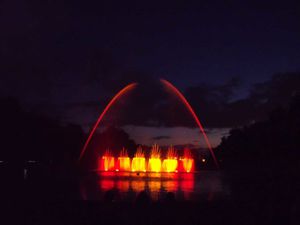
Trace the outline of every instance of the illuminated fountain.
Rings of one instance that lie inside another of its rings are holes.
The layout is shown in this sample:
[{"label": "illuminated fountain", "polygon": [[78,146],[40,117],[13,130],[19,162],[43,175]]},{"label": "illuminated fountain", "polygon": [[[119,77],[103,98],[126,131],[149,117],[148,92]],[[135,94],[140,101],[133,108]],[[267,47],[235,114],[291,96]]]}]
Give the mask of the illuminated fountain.
[{"label": "illuminated fountain", "polygon": [[100,170],[105,171],[114,171],[115,166],[115,162],[114,158],[109,150],[106,150],[105,154],[101,157],[100,156],[99,162],[99,166]]},{"label": "illuminated fountain", "polygon": [[134,158],[132,159],[131,170],[133,172],[146,172],[146,161],[144,153],[141,147],[140,146],[137,150],[137,151]]},{"label": "illuminated fountain", "polygon": [[[148,115],[152,113],[152,107],[150,107],[149,114],[139,111],[139,106],[133,97],[137,97],[137,100],[144,100],[142,93],[145,93],[143,88],[139,89],[136,96],[126,99],[125,96],[133,91],[139,85],[136,83],[131,83],[123,88],[112,98],[99,116],[91,130],[81,151],[79,158],[80,163],[95,172],[95,166],[97,163],[97,177],[101,191],[108,191],[113,189],[117,189],[124,193],[146,191],[150,191],[151,195],[154,199],[158,199],[161,192],[178,192],[178,196],[184,195],[184,198],[189,199],[191,195],[196,189],[194,184],[197,180],[198,174],[196,170],[197,158],[190,149],[185,148],[189,142],[177,143],[183,139],[173,139],[172,135],[179,133],[164,134],[164,129],[157,131],[157,137],[165,135],[170,138],[166,141],[157,141],[159,146],[148,141],[149,137],[145,137],[147,132],[139,134],[137,139],[142,136],[138,143],[143,145],[136,149],[135,139],[133,134],[129,132],[134,144],[129,143],[111,133],[106,136],[105,130],[105,126],[110,127],[119,126],[127,132],[125,128],[128,124],[135,126],[142,121],[150,121]],[[192,121],[197,127],[200,132],[215,165],[218,169],[218,162],[215,156],[204,129],[192,107],[180,91],[173,84],[161,78],[160,83],[163,88],[162,94],[169,93],[170,96],[161,95],[167,98],[160,101],[168,106],[161,112],[154,112],[154,123],[157,115],[159,119],[163,118],[162,125],[171,124],[182,114],[177,113],[171,114],[168,107],[170,105],[172,110],[179,105],[179,112],[186,113],[187,117],[179,121]],[[135,118],[136,112],[140,115],[145,115],[145,118],[139,117]],[[127,99],[134,103],[129,108]],[[126,120],[124,115],[130,117],[129,124]],[[175,102],[168,102],[169,97],[172,97]],[[96,130],[101,132],[96,134]],[[171,144],[175,144],[174,148]]]},{"label": "illuminated fountain", "polygon": [[192,156],[191,151],[189,149],[185,149],[184,152],[184,157],[182,158],[180,158],[180,166],[181,170],[188,172],[188,173],[193,171],[194,169],[194,160]]},{"label": "illuminated fountain", "polygon": [[170,173],[185,172],[189,173],[194,171],[194,160],[191,153],[190,149],[185,149],[183,155],[177,160],[177,154],[173,146],[169,147],[167,153],[165,160],[161,158],[161,151],[158,145],[154,144],[151,149],[150,157],[146,160],[144,152],[139,146],[134,156],[131,161],[128,156],[127,151],[123,148],[120,155],[117,159],[117,163],[115,163],[115,160],[110,151],[106,151],[104,155],[100,157],[98,171],[113,171],[120,172],[118,171],[131,172],[165,172]]},{"label": "illuminated fountain", "polygon": [[120,157],[119,155],[117,163],[116,168],[115,170],[118,171],[129,171],[131,170],[130,159],[128,156],[128,154],[125,148],[124,147],[120,153]]},{"label": "illuminated fountain", "polygon": [[[185,172],[189,173],[195,171],[195,162],[190,150],[186,148],[180,155],[172,146],[165,150],[166,154],[155,144],[151,147],[150,153],[145,154],[145,152],[140,146],[137,150],[133,158],[130,158],[126,150],[123,148],[118,157],[107,150],[98,161],[98,170],[102,171],[127,172],[166,172],[170,173]],[[165,89],[178,99],[185,107],[192,116],[203,136],[216,167],[218,168],[218,163],[203,127],[194,111],[188,101],[178,89],[168,81],[161,79],[161,83]],[[125,87],[113,97],[100,115],[92,129],[83,147],[78,160],[81,160],[83,157],[96,130],[106,114],[115,103],[123,96],[134,89],[139,84],[133,83]],[[150,156],[147,159],[146,156]]]},{"label": "illuminated fountain", "polygon": [[174,149],[172,145],[168,150],[167,153],[167,157],[163,161],[162,167],[163,171],[168,172],[178,172],[178,164],[176,151]]},{"label": "illuminated fountain", "polygon": [[151,151],[151,155],[149,159],[148,166],[148,170],[152,172],[161,172],[161,163],[160,154],[160,150],[158,145],[154,144],[152,147]]}]

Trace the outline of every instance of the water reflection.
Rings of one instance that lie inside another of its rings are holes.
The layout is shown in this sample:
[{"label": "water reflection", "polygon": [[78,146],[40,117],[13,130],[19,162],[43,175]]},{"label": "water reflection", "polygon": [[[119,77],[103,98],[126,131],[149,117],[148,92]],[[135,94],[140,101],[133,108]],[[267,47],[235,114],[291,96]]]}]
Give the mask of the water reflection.
[{"label": "water reflection", "polygon": [[182,195],[184,199],[189,200],[190,198],[190,193],[194,191],[194,174],[187,174],[167,173],[169,174],[161,173],[142,173],[138,174],[134,173],[115,173],[103,173],[99,174],[100,178],[98,182],[98,187],[100,192],[105,192],[113,189],[118,191],[121,197],[126,198],[129,193],[133,193],[136,195],[142,191],[146,191],[150,196],[152,200],[157,201],[163,197],[167,192],[177,193],[177,195]]},{"label": "water reflection", "polygon": [[210,174],[188,173],[141,173],[119,172],[118,173],[112,172],[103,172],[98,174],[95,185],[90,179],[88,182],[83,182],[81,187],[83,199],[100,200],[104,198],[106,193],[113,191],[117,200],[126,200],[133,201],[139,193],[145,191],[150,196],[151,200],[156,201],[162,200],[167,198],[167,193],[173,193],[176,200],[193,200],[201,198],[212,201],[215,195],[223,192],[223,189],[220,178],[217,173],[212,175]]}]

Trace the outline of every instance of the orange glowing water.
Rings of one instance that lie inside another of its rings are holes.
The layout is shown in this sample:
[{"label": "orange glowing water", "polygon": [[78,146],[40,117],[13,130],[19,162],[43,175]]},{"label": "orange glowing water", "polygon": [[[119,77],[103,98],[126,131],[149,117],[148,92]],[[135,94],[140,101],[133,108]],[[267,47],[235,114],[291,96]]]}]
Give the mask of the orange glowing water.
[{"label": "orange glowing water", "polygon": [[116,167],[116,171],[129,171],[131,170],[130,159],[128,156],[128,155],[127,151],[123,148],[121,152],[120,153],[120,157],[118,157],[117,165]]},{"label": "orange glowing water", "polygon": [[184,158],[182,159],[181,159],[183,163],[183,168],[185,172],[191,172],[193,170],[194,160],[191,158]]},{"label": "orange glowing water", "polygon": [[144,154],[144,153],[141,147],[140,146],[137,150],[137,151],[134,158],[132,160],[131,167],[131,171],[134,172],[146,172],[146,160]]},{"label": "orange glowing water", "polygon": [[151,151],[150,157],[148,160],[148,164],[144,153],[141,147],[138,148],[134,158],[130,159],[128,156],[127,152],[124,148],[120,153],[120,156],[115,160],[110,151],[106,151],[104,155],[99,159],[99,170],[103,171],[128,172],[166,172],[170,173],[185,172],[189,173],[194,171],[194,160],[190,150],[185,148],[183,156],[178,159],[177,153],[172,146],[168,148],[167,154],[165,159],[162,158],[160,149],[158,145],[153,145]]},{"label": "orange glowing water", "polygon": [[148,170],[152,172],[161,172],[161,163],[160,154],[160,150],[158,146],[158,145],[154,144],[156,145],[153,145],[151,150],[151,154],[148,164]]},{"label": "orange glowing water", "polygon": [[117,166],[116,171],[130,171],[130,158],[128,157],[118,157],[118,162]]},{"label": "orange glowing water", "polygon": [[177,172],[178,163],[177,159],[164,159],[163,162],[162,166],[162,170],[165,172]]},{"label": "orange glowing water", "polygon": [[114,170],[115,163],[114,161],[114,157],[110,156],[103,156],[101,160],[102,167],[104,171],[110,171]]},{"label": "orange glowing water", "polygon": [[189,149],[185,149],[184,152],[184,157],[181,159],[180,159],[182,163],[183,169],[186,172],[192,172],[194,168],[194,161],[190,150]]},{"label": "orange glowing water", "polygon": [[106,150],[104,155],[99,159],[99,166],[101,170],[108,171],[113,171],[115,167],[115,160],[110,151],[111,150]]},{"label": "orange glowing water", "polygon": [[150,158],[149,161],[149,171],[154,172],[161,172],[161,159],[159,158]]},{"label": "orange glowing water", "polygon": [[178,168],[177,154],[176,153],[175,148],[174,150],[173,146],[170,146],[167,152],[167,159],[165,159],[163,160],[162,169],[164,172],[178,172],[177,168]]},{"label": "orange glowing water", "polygon": [[132,169],[131,168],[132,172],[146,172],[146,159],[143,157],[134,157],[132,160],[132,165],[131,163]]}]

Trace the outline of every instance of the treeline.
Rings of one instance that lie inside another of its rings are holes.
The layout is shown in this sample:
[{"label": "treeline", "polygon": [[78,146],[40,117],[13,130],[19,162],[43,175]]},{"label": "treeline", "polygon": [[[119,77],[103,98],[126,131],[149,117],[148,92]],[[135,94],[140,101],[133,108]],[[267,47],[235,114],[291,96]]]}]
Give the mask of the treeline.
[{"label": "treeline", "polygon": [[251,124],[242,128],[232,129],[227,137],[223,137],[221,143],[216,149],[216,153],[221,161],[222,167],[226,169],[236,169],[245,168],[252,169],[275,168],[279,170],[288,167],[295,167],[299,165],[300,155],[300,93],[295,93],[288,107],[279,107],[270,112],[267,120],[254,122]]},{"label": "treeline", "polygon": [[0,114],[0,122],[1,126],[0,133],[1,139],[0,156],[0,160],[11,165],[19,165],[31,161],[36,161],[45,165],[56,164],[55,165],[73,163],[78,157],[80,149],[84,140],[84,133],[80,126],[73,124],[63,124],[59,121],[42,115],[24,111],[16,99],[7,97],[5,98],[0,98],[1,109]]},{"label": "treeline", "polygon": [[230,184],[232,200],[240,211],[240,218],[249,218],[248,224],[290,224],[291,219],[296,213],[299,208],[299,199],[298,195],[300,186],[299,179],[300,155],[300,95],[295,94],[288,108],[277,108],[270,113],[268,120],[253,123],[240,129],[232,129],[228,137],[223,138],[221,143],[216,150],[217,156],[221,160],[221,164],[226,180]]}]

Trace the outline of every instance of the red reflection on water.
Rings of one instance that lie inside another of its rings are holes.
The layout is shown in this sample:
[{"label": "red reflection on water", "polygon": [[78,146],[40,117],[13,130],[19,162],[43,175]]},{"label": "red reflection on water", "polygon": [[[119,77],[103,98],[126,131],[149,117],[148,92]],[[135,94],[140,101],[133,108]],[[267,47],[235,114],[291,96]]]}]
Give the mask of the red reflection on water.
[{"label": "red reflection on water", "polygon": [[137,193],[138,193],[145,190],[146,185],[146,181],[144,180],[133,180],[132,182],[131,180],[130,186],[133,191]]},{"label": "red reflection on water", "polygon": [[194,175],[190,173],[184,173],[183,175],[182,173],[183,179],[181,180],[180,187],[180,188],[184,195],[184,199],[191,199],[191,195],[193,191],[194,193]]},{"label": "red reflection on water", "polygon": [[127,180],[118,180],[117,182],[116,180],[116,185],[117,189],[121,192],[128,192],[128,191],[130,187],[130,182]]},{"label": "red reflection on water", "polygon": [[157,201],[159,199],[159,195],[161,190],[162,182],[159,180],[151,180],[146,184],[148,184],[148,188],[150,192],[150,196],[152,200]]},{"label": "red reflection on water", "polygon": [[113,180],[104,179],[99,181],[99,185],[101,188],[101,190],[106,191],[113,189],[115,185],[115,181]]},{"label": "red reflection on water", "polygon": [[[147,190],[154,201],[158,200],[161,194],[167,192],[173,192],[176,196],[179,192],[183,193],[184,200],[191,200],[191,195],[194,191],[194,173],[167,173],[163,174],[159,173],[144,173],[139,175],[131,173],[104,172],[103,172],[99,184],[99,189],[102,191],[106,191],[114,188],[118,189],[120,193],[125,194],[131,192],[138,193]],[[119,176],[115,176],[116,173]]]}]

